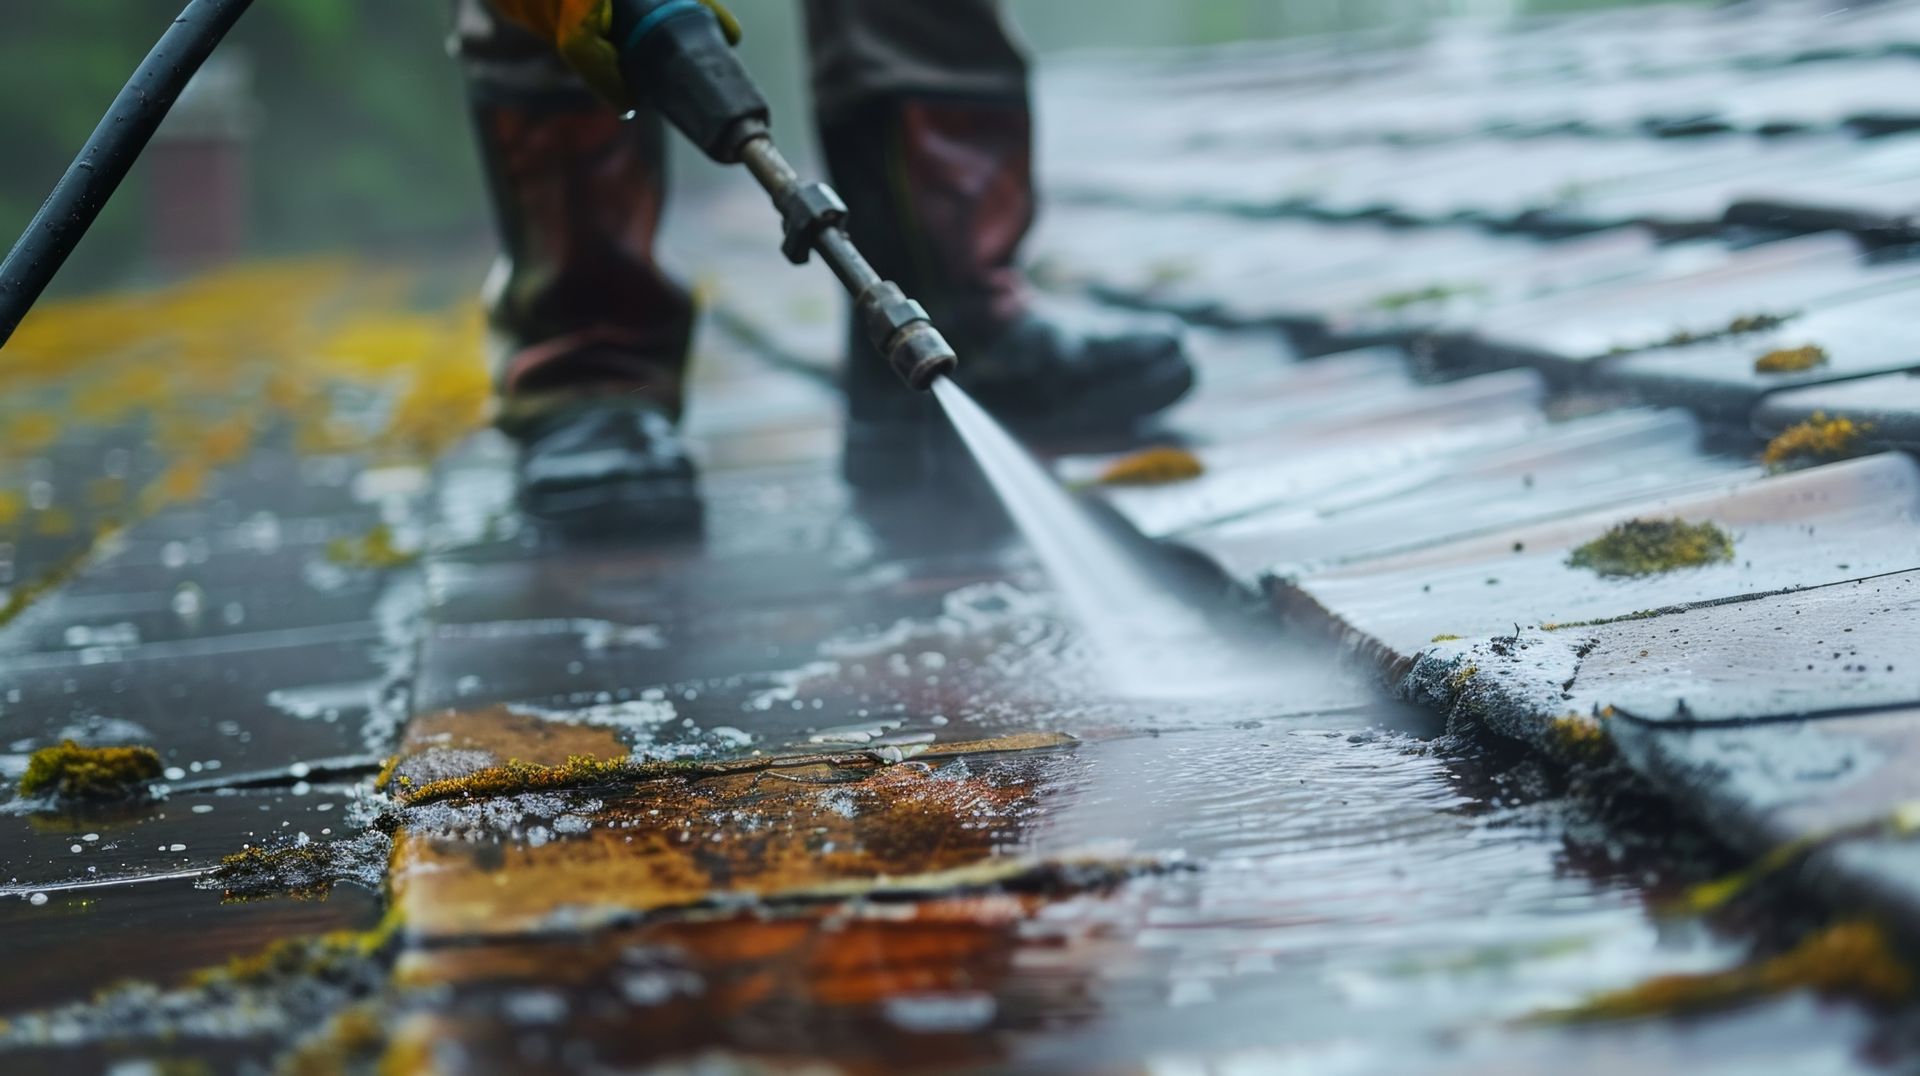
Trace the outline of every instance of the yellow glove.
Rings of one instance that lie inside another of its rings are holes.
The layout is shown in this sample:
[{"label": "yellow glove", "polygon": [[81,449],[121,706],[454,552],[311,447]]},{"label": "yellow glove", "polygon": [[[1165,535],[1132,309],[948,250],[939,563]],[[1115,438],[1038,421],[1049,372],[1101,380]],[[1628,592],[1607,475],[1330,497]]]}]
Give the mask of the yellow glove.
[{"label": "yellow glove", "polygon": [[[563,60],[581,76],[595,92],[618,107],[631,107],[633,99],[619,70],[619,54],[608,36],[611,29],[611,0],[492,0],[498,13],[553,43]],[[738,44],[742,30],[736,18],[717,0],[698,0],[714,12],[729,43]]]}]

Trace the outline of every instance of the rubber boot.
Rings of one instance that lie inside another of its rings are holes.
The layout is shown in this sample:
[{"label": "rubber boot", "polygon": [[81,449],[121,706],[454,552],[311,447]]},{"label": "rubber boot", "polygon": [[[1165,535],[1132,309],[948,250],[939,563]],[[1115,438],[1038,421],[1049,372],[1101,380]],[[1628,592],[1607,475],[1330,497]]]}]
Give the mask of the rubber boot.
[{"label": "rubber boot", "polygon": [[[1134,316],[1072,319],[1038,305],[1015,259],[1034,215],[1030,113],[1024,96],[997,99],[899,95],[880,98],[822,119],[822,144],[833,179],[851,208],[850,228],[858,245],[879,272],[924,304],[961,357],[958,381],[990,412],[1028,436],[1122,431],[1174,402],[1192,386],[1192,374],[1176,323]],[[849,416],[845,467],[850,483],[868,488],[925,480],[954,449],[934,402],[904,389],[855,329],[850,332],[846,377]]]},{"label": "rubber boot", "polygon": [[698,526],[701,512],[691,463],[674,430],[682,408],[683,379],[695,312],[689,294],[659,269],[652,252],[664,200],[665,135],[658,117],[648,114],[623,122],[612,110],[588,99],[534,95],[522,100],[475,92],[473,113],[504,252],[487,285],[491,323],[504,353],[498,374],[502,429],[521,443],[520,500],[527,513],[579,530],[682,531]]}]

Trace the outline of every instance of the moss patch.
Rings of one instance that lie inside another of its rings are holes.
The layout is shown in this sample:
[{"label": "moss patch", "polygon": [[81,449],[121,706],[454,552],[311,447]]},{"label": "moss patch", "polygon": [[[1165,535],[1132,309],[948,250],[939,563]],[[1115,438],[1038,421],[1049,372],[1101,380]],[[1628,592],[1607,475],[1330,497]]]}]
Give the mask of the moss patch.
[{"label": "moss patch", "polygon": [[384,833],[375,831],[336,841],[287,844],[276,847],[252,846],[225,857],[200,886],[220,889],[225,900],[248,900],[266,897],[287,896],[306,899],[325,897],[336,882],[355,881],[371,889],[378,889],[391,848],[390,838]]},{"label": "moss patch", "polygon": [[1102,470],[1097,480],[1100,484],[1118,486],[1147,486],[1169,484],[1195,479],[1204,473],[1204,466],[1194,454],[1184,449],[1170,446],[1158,446],[1127,455],[1114,461]]},{"label": "moss patch", "polygon": [[1585,1023],[1670,1016],[1713,1010],[1800,989],[1862,997],[1885,1004],[1900,1001],[1912,993],[1912,971],[1893,952],[1883,929],[1870,922],[1849,920],[1812,934],[1789,952],[1722,972],[1661,976],[1627,989],[1599,994],[1571,1008],[1540,1013],[1527,1021],[1534,1023]]},{"label": "moss patch", "polygon": [[1688,523],[1682,520],[1635,520],[1614,526],[1606,534],[1575,549],[1567,561],[1568,567],[1591,570],[1604,577],[1640,577],[1732,561],[1735,543],[1726,532],[1712,522]]},{"label": "moss patch", "polygon": [[144,793],[148,785],[162,774],[162,765],[158,753],[147,746],[83,747],[70,739],[58,745],[34,752],[18,785],[21,796],[37,796],[50,793],[63,800],[111,801],[131,798]]},{"label": "moss patch", "polygon": [[1753,362],[1755,372],[1761,374],[1781,374],[1802,372],[1827,365],[1829,361],[1828,352],[1816,345],[1808,345],[1800,347],[1776,349],[1761,356]]},{"label": "moss patch", "polygon": [[1863,436],[1871,430],[1871,425],[1858,423],[1846,418],[1830,418],[1823,412],[1815,412],[1809,419],[1788,428],[1769,442],[1762,455],[1762,460],[1770,469],[1781,470],[1797,466],[1842,460],[1861,454]]}]

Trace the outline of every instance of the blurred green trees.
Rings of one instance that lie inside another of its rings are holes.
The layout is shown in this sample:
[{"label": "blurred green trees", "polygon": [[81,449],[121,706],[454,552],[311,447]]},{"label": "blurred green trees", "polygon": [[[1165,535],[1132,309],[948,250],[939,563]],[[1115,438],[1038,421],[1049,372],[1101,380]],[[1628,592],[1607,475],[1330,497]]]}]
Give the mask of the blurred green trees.
[{"label": "blurred green trees", "polygon": [[[229,40],[250,59],[261,113],[253,150],[253,236],[264,251],[337,246],[343,241],[381,243],[469,232],[484,217],[457,73],[444,54],[449,5],[443,0],[259,0]],[[185,0],[60,0],[56,3],[9,4],[0,16],[0,193],[0,232],[11,242],[143,56]],[[63,286],[124,275],[137,251],[141,196],[138,171],[76,254]]]}]

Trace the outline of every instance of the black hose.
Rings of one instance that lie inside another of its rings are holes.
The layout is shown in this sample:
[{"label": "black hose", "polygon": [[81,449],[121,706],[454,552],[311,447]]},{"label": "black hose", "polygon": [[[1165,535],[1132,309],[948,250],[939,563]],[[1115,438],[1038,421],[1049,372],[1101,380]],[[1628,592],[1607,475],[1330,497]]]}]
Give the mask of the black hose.
[{"label": "black hose", "polygon": [[185,86],[253,0],[190,0],[131,78],[0,267],[0,344],[2,348],[114,193],[176,101]]}]

